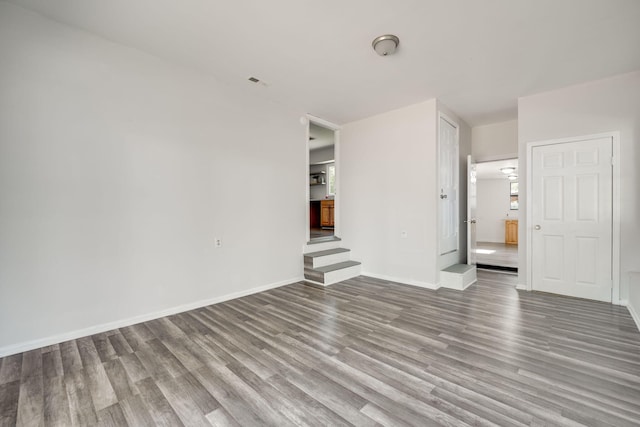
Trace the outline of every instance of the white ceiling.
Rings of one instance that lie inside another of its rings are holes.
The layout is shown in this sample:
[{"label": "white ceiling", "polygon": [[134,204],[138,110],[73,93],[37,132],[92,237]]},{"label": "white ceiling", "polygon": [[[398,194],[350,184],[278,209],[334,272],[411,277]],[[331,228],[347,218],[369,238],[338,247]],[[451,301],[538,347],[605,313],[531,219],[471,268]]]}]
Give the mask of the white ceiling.
[{"label": "white ceiling", "polygon": [[309,134],[310,138],[309,145],[309,150],[314,150],[334,145],[334,131],[317,125],[313,123],[309,123]]},{"label": "white ceiling", "polygon": [[514,174],[518,175],[519,171],[517,170],[518,166],[518,158],[510,159],[496,161],[477,163],[476,168],[476,176],[478,180],[495,179],[501,179],[508,180],[507,176],[499,170],[502,168],[509,167],[517,168]]},{"label": "white ceiling", "polygon": [[[339,124],[436,97],[473,126],[516,118],[517,97],[640,69],[640,0],[326,0],[322,1],[292,0],[11,0],[61,22],[87,30],[111,40],[208,73],[231,85],[246,86],[248,76],[255,76],[267,83],[269,87],[255,86],[257,94],[302,112],[307,112]],[[387,33],[396,34],[401,39],[398,53],[389,57],[378,57],[370,46],[375,37]]]}]

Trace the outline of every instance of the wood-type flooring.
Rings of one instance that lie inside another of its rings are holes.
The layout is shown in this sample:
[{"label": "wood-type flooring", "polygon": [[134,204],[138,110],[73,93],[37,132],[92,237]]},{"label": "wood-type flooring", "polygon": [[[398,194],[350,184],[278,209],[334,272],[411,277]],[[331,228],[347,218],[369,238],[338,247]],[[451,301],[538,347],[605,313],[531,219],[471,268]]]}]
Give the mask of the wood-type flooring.
[{"label": "wood-type flooring", "polygon": [[507,245],[503,243],[483,242],[476,242],[476,260],[478,265],[506,267],[514,269],[518,268],[518,245]]},{"label": "wood-type flooring", "polygon": [[321,425],[397,425],[604,426],[640,426],[640,335],[626,308],[603,303],[514,290],[514,276],[479,271],[479,282],[463,292],[443,289],[433,291],[360,276],[324,289],[301,282],[250,296],[0,359],[0,425],[111,425],[117,426],[172,425],[278,426]]}]

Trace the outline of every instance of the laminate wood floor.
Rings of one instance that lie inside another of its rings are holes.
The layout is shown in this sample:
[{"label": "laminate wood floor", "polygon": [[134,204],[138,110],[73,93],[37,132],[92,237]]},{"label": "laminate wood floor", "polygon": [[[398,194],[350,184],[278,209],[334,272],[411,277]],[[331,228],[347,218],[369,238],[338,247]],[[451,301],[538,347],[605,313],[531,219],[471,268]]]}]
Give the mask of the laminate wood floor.
[{"label": "laminate wood floor", "polygon": [[310,229],[310,239],[320,238],[325,237],[334,236],[334,229],[332,228],[317,228],[313,227],[311,228]]},{"label": "laminate wood floor", "polygon": [[196,310],[0,359],[0,425],[245,425],[394,425],[468,425],[638,426],[640,422],[640,335],[625,307],[545,294],[515,291],[512,276],[479,271],[479,282],[463,292],[448,290],[432,291],[359,276],[326,289],[299,283]]},{"label": "laminate wood floor", "polygon": [[476,256],[477,264],[482,265],[503,267],[514,268],[518,268],[518,245],[507,245],[503,243],[485,242],[477,242],[476,247]]}]

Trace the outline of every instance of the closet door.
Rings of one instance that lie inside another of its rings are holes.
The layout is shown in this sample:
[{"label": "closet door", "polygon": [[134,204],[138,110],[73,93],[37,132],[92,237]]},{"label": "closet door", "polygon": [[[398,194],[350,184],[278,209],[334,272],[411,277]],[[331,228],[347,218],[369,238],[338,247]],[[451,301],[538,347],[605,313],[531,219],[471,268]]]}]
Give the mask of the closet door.
[{"label": "closet door", "polygon": [[458,127],[441,115],[439,121],[438,155],[439,157],[439,184],[440,188],[439,197],[439,251],[440,255],[455,252],[458,248],[458,135]]}]

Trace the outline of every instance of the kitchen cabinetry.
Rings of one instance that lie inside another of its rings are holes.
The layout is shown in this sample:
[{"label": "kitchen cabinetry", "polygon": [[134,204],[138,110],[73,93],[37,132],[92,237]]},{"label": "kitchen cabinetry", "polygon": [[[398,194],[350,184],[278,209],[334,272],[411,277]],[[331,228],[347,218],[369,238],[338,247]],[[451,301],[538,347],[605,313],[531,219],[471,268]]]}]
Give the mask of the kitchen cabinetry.
[{"label": "kitchen cabinetry", "polygon": [[321,227],[334,227],[334,200],[321,200]]},{"label": "kitchen cabinetry", "polygon": [[518,220],[505,220],[505,244],[516,245],[518,244]]}]

